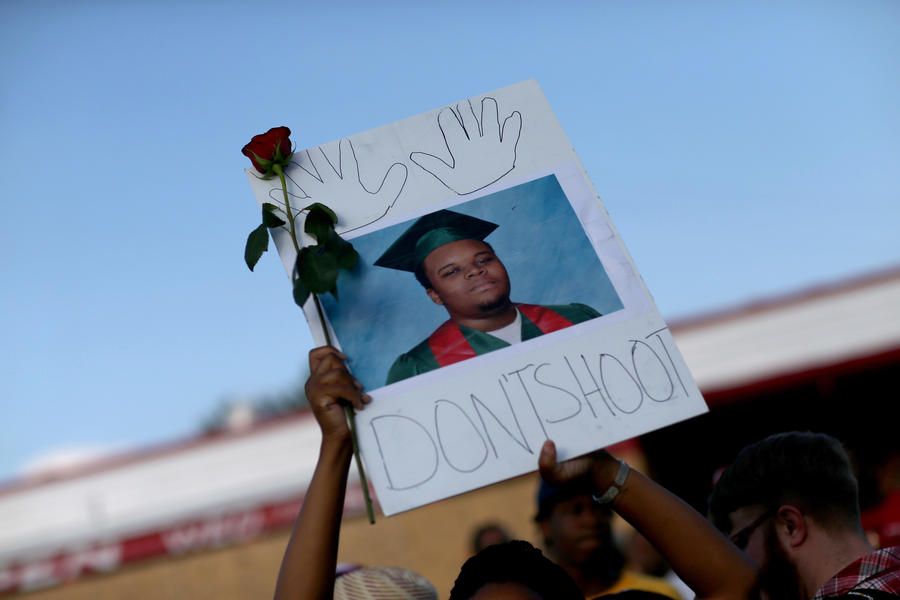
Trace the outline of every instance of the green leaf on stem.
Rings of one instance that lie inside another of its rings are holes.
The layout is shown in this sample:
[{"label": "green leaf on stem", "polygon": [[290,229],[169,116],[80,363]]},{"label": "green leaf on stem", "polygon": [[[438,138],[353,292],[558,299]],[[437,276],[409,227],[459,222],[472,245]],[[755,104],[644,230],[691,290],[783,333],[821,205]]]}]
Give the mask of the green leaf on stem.
[{"label": "green leaf on stem", "polygon": [[306,208],[309,211],[304,222],[304,231],[314,237],[320,245],[324,243],[334,234],[334,227],[336,220],[332,211],[320,203],[315,203]]},{"label": "green leaf on stem", "polygon": [[285,221],[280,218],[275,211],[279,209],[276,205],[269,203],[264,203],[262,206],[262,222],[266,227],[271,228],[278,227],[284,225]]},{"label": "green leaf on stem", "polygon": [[309,289],[298,276],[294,279],[292,292],[294,301],[299,307],[303,307],[311,293]]},{"label": "green leaf on stem", "polygon": [[298,257],[297,276],[313,293],[322,293],[330,291],[335,287],[338,275],[338,265],[336,257],[320,246],[302,248]]},{"label": "green leaf on stem", "polygon": [[249,269],[253,271],[262,254],[268,250],[269,236],[268,231],[265,225],[261,224],[250,233],[247,239],[244,255],[245,261]]},{"label": "green leaf on stem", "polygon": [[359,254],[351,244],[347,243],[338,256],[338,263],[340,268],[346,270],[352,270],[358,262]]},{"label": "green leaf on stem", "polygon": [[319,202],[315,202],[304,209],[304,210],[315,211],[313,210],[326,212],[332,223],[332,225],[336,225],[338,221],[338,218],[335,212],[327,206]]},{"label": "green leaf on stem", "polygon": [[357,263],[359,257],[358,253],[351,244],[336,234],[334,234],[326,243],[326,247],[336,258],[339,268],[345,270],[352,270]]}]

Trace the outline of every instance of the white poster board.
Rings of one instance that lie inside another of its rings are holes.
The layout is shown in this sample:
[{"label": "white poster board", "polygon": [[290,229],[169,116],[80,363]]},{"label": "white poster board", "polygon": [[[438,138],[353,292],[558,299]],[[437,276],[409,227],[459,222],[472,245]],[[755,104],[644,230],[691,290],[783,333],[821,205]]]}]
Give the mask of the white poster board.
[{"label": "white poster board", "polygon": [[[665,324],[583,168],[536,82],[528,81],[318,147],[296,152],[287,176],[293,206],[322,202],[339,214],[338,232],[353,243],[362,258],[353,273],[342,273],[338,283],[340,301],[322,296],[329,329],[350,360],[349,366],[374,399],[356,418],[362,457],[386,516],[534,470],[539,450],[545,439],[556,440],[561,459],[579,455],[705,412],[707,408]],[[448,320],[448,307],[431,300],[413,274],[375,265],[393,241],[413,224],[444,209],[489,223],[495,228],[485,239],[503,263],[522,324],[522,341],[498,342]],[[279,180],[262,180],[247,172],[258,201],[283,205]],[[279,253],[290,275],[296,254],[285,231],[272,230]],[[318,343],[324,343],[316,313],[309,301],[304,309]],[[454,350],[446,350],[435,341],[449,336]]]}]

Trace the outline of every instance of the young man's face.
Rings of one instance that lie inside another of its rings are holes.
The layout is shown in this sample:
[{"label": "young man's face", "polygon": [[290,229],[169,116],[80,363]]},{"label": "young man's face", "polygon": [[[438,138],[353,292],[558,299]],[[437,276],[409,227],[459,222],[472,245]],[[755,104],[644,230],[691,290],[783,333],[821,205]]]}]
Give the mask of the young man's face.
[{"label": "young man's face", "polygon": [[589,494],[580,494],[559,502],[554,506],[546,520],[540,524],[547,545],[547,549],[558,563],[569,566],[580,567],[589,563],[601,551],[610,549],[612,544],[611,517],[609,510],[593,501]]},{"label": "young man's face", "polygon": [[439,247],[430,253],[424,260],[423,269],[431,285],[428,294],[435,303],[445,306],[452,317],[475,318],[488,315],[509,307],[510,284],[506,268],[486,243],[476,240],[459,240]]}]

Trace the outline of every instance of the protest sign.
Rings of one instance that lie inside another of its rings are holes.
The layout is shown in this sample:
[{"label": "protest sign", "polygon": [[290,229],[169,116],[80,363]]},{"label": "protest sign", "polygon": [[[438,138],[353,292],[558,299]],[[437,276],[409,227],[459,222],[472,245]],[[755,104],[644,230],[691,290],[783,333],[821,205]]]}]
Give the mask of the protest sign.
[{"label": "protest sign", "polygon": [[[353,243],[361,257],[356,269],[338,279],[338,299],[322,296],[326,325],[350,360],[349,367],[374,399],[356,418],[361,451],[384,513],[389,515],[533,470],[543,440],[555,439],[562,459],[575,456],[705,412],[703,400],[645,286],[578,159],[536,82],[525,82],[329,144],[296,152],[286,178],[293,206],[325,202],[339,215],[338,232]],[[250,178],[258,201],[279,204],[283,193],[278,181]],[[288,274],[296,254],[284,231],[272,231]],[[306,308],[315,336],[321,326],[316,311]]]}]

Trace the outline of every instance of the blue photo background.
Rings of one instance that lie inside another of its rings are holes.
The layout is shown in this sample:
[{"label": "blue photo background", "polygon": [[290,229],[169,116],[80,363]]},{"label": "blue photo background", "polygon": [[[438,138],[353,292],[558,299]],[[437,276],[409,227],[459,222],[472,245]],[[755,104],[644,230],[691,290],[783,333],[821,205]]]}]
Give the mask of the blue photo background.
[{"label": "blue photo background", "polygon": [[[500,226],[486,238],[506,267],[510,276],[512,301],[546,305],[576,303],[587,304],[605,315],[624,307],[555,176],[549,175],[481,198],[453,206],[448,209],[496,223]],[[448,316],[444,308],[433,303],[411,273],[372,266],[375,260],[413,223],[414,219],[351,240],[361,257],[353,272],[342,272],[338,282],[339,302],[329,295],[322,295],[323,306],[343,350],[350,358],[350,367],[355,377],[370,391],[383,386],[389,369],[396,358],[429,336]]]}]

